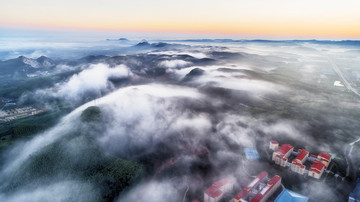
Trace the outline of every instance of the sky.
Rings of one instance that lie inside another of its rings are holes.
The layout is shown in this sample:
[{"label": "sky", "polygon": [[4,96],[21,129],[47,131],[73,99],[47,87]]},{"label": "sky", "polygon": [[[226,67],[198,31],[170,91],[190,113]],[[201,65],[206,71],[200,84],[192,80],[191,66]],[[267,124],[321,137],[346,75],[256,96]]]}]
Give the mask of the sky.
[{"label": "sky", "polygon": [[84,30],[112,32],[149,32],[185,34],[216,35],[261,38],[305,38],[326,39],[330,38],[353,39],[360,39],[360,17],[359,13],[360,1],[356,0],[263,0],[175,0],[105,0],[101,1],[95,0],[64,0],[60,1],[48,0],[0,0],[0,30],[20,29],[79,30]]}]

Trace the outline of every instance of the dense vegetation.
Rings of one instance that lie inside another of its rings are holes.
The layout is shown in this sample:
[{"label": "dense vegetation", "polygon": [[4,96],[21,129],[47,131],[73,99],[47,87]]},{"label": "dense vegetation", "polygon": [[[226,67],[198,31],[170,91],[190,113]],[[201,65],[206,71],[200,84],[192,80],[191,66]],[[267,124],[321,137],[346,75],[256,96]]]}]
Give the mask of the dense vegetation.
[{"label": "dense vegetation", "polygon": [[23,119],[17,120],[11,122],[5,123],[0,124],[0,138],[1,142],[0,147],[0,151],[10,145],[17,140],[24,138],[28,138],[33,136],[33,135],[54,125],[57,121],[63,114],[63,112],[57,111],[50,111],[45,113]]},{"label": "dense vegetation", "polygon": [[[40,186],[51,178],[52,181],[71,180],[76,180],[86,182],[91,182],[95,190],[100,193],[99,198],[94,198],[93,201],[112,201],[126,188],[136,181],[145,171],[144,167],[139,163],[123,159],[106,153],[97,146],[96,139],[96,135],[100,130],[93,124],[85,130],[80,124],[78,128],[58,138],[55,142],[51,143],[30,156],[16,174],[9,176],[8,182],[5,187],[5,190],[11,190],[22,187],[30,186]],[[13,133],[4,137],[23,137],[26,135],[30,135],[42,128],[41,121],[45,121],[51,115],[50,114],[37,117],[31,125],[31,120],[24,120],[13,125],[10,130]],[[97,123],[101,122],[101,110],[97,107],[90,107],[82,113],[81,118],[85,125],[89,121]],[[51,123],[47,122],[43,127],[47,127]]]},{"label": "dense vegetation", "polygon": [[89,122],[100,121],[101,117],[101,113],[100,108],[95,106],[90,106],[92,107],[89,107],[85,110],[82,112],[81,116],[81,120],[85,122]]},{"label": "dense vegetation", "polygon": [[57,74],[48,76],[37,77],[33,78],[21,79],[16,80],[10,79],[3,79],[0,83],[1,87],[0,88],[0,97],[17,98],[19,98],[23,93],[27,92],[31,92],[37,89],[41,89],[50,87],[54,85],[55,83],[59,82],[68,78],[79,71],[80,70],[73,70],[75,71],[71,71]]}]

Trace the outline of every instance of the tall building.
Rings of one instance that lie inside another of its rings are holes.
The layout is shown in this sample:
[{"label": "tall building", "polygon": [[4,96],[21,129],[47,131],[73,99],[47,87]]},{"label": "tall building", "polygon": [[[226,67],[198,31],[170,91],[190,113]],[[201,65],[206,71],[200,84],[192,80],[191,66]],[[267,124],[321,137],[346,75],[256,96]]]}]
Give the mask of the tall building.
[{"label": "tall building", "polygon": [[204,194],[204,202],[216,202],[220,201],[223,197],[225,193],[230,191],[234,188],[233,187],[234,182],[228,179],[223,179],[212,184],[212,186],[205,191]]}]

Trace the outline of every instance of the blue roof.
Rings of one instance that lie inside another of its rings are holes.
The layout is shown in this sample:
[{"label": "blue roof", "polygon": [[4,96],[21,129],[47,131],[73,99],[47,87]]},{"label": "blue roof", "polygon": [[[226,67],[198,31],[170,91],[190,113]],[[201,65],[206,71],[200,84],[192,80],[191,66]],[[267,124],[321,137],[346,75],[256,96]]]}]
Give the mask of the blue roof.
[{"label": "blue roof", "polygon": [[350,193],[350,197],[351,197],[357,200],[360,200],[360,177],[357,181],[357,184],[355,188],[351,194]]},{"label": "blue roof", "polygon": [[257,150],[254,148],[245,148],[244,151],[247,159],[250,160],[254,160],[259,159],[259,155]]},{"label": "blue roof", "polygon": [[299,194],[286,189],[284,189],[275,200],[274,202],[306,202],[308,201],[308,197],[304,196]]}]

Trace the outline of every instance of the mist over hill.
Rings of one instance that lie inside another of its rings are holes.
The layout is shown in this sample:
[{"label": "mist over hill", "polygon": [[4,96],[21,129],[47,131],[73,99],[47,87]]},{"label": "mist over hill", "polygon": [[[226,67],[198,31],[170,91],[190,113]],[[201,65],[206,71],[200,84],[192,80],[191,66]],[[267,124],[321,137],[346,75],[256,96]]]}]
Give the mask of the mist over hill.
[{"label": "mist over hill", "polygon": [[[357,93],[360,87],[359,46],[358,42],[285,41],[207,40],[135,41],[121,38],[117,40],[104,40],[101,46],[109,49],[98,49],[99,42],[87,50],[71,51],[77,47],[70,46],[68,56],[65,48],[58,51],[44,47],[34,51],[50,53],[54,58],[49,56],[33,57],[17,56],[0,62],[1,83],[0,97],[14,100],[18,106],[34,105],[48,109],[47,115],[55,112],[53,122],[14,138],[17,129],[15,122],[3,122],[5,130],[1,133],[2,140],[11,136],[12,140],[0,147],[0,201],[23,201],[29,199],[34,201],[183,201],[202,200],[204,190],[217,180],[224,178],[234,179],[239,190],[243,183],[263,170],[282,176],[284,185],[290,187],[307,196],[313,201],[345,201],[355,180],[359,175],[360,158],[357,154],[360,150],[359,144],[355,143],[349,156],[344,150],[359,137],[360,100]],[[332,179],[320,181],[309,180],[304,183],[302,178],[275,167],[267,157],[268,144],[272,139],[317,153],[322,151],[335,154],[336,172],[345,179],[338,183]],[[244,153],[244,148],[256,148],[262,157],[257,161],[248,161]],[[351,157],[352,165],[347,173],[346,157]],[[334,86],[334,81],[340,81],[344,86]],[[17,52],[26,56],[27,50]],[[41,119],[41,115],[32,119]]]}]

